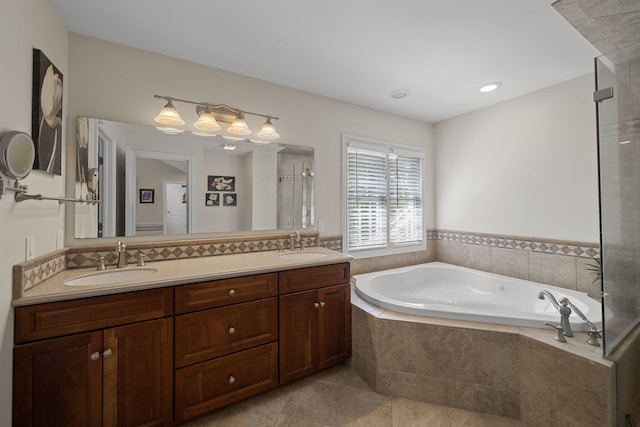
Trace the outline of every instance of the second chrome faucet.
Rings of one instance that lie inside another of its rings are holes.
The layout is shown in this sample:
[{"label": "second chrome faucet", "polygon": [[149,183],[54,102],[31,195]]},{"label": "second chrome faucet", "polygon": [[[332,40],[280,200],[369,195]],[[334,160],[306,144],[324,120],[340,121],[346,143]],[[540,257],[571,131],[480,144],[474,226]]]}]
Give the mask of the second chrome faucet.
[{"label": "second chrome faucet", "polygon": [[119,241],[118,240],[116,249],[117,255],[117,268],[123,268],[127,266],[126,251],[126,245],[123,241]]}]

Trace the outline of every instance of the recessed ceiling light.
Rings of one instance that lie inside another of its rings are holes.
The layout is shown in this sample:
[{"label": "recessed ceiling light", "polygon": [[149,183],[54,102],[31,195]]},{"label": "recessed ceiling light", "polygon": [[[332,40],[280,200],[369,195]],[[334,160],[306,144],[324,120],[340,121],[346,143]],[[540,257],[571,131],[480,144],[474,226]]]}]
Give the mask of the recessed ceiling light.
[{"label": "recessed ceiling light", "polygon": [[395,90],[391,92],[390,92],[389,96],[394,99],[401,99],[406,97],[411,93],[407,90]]},{"label": "recessed ceiling light", "polygon": [[501,82],[492,82],[484,85],[480,88],[480,92],[481,92],[485,93],[494,91],[499,88],[502,84]]}]

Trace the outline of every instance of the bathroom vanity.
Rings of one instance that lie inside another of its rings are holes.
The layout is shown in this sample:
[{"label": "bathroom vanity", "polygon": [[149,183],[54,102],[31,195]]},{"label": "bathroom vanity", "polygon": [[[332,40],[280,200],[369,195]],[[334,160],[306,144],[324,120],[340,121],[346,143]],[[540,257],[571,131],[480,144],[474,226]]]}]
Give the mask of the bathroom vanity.
[{"label": "bathroom vanity", "polygon": [[261,270],[259,261],[246,276],[226,271],[220,279],[210,273],[199,280],[192,278],[185,283],[167,280],[160,284],[138,284],[129,291],[109,294],[95,286],[88,293],[101,291],[102,295],[67,300],[17,306],[14,358],[14,425],[128,425],[168,426],[180,424],[185,421],[342,362],[351,356],[351,330],[348,258],[336,253],[334,261],[281,263]]}]

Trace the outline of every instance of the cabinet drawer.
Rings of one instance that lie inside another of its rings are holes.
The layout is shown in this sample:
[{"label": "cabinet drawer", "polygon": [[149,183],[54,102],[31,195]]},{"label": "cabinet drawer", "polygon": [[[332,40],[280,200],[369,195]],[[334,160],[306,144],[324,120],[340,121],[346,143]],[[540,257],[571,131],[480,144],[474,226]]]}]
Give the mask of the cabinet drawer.
[{"label": "cabinet drawer", "polygon": [[175,361],[176,367],[181,367],[274,341],[278,339],[278,328],[277,297],[266,299],[176,316],[175,321],[176,342],[175,347]]},{"label": "cabinet drawer", "polygon": [[348,283],[350,279],[350,263],[342,263],[330,265],[304,268],[279,272],[279,280],[280,294],[284,294],[335,285]]},{"label": "cabinet drawer", "polygon": [[267,274],[212,281],[175,287],[176,309],[177,314],[218,307],[236,303],[277,296],[277,283],[278,277],[277,273]]},{"label": "cabinet drawer", "polygon": [[175,414],[177,422],[181,422],[208,412],[220,407],[246,398],[278,386],[277,374],[278,370],[277,359],[277,343],[272,343],[234,354],[180,369],[176,371],[175,385]]},{"label": "cabinet drawer", "polygon": [[15,344],[36,340],[65,335],[153,319],[173,315],[173,288],[167,288],[157,289],[59,302],[41,304],[16,308]]}]

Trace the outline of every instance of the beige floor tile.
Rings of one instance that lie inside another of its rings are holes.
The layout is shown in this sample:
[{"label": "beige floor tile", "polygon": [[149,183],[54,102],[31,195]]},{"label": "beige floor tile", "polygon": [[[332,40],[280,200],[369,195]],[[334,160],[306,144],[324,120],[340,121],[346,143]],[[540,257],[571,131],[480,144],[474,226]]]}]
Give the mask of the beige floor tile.
[{"label": "beige floor tile", "polygon": [[392,399],[392,413],[393,427],[450,427],[449,418],[445,407],[422,402],[399,398]]},{"label": "beige floor tile", "polygon": [[334,420],[343,386],[329,383],[312,381],[290,395],[281,412],[283,414],[296,416],[323,424],[332,424]]},{"label": "beige floor tile", "polygon": [[515,419],[496,416],[487,414],[483,414],[454,408],[446,408],[451,423],[451,427],[525,427],[525,424],[520,421]]},{"label": "beige floor tile", "polygon": [[371,391],[367,391],[363,389],[344,387],[338,406],[335,421],[335,425],[359,425],[367,419],[369,425],[390,425],[391,419],[391,398],[387,396]]},{"label": "beige floor tile", "polygon": [[330,427],[330,425],[317,423],[309,420],[290,415],[280,414],[277,419],[274,427]]},{"label": "beige floor tile", "polygon": [[215,427],[271,427],[275,425],[276,420],[278,417],[278,413],[247,405],[242,403],[227,408],[215,424]]},{"label": "beige floor tile", "polygon": [[212,413],[190,421],[186,423],[181,425],[181,427],[214,427],[224,411],[224,409],[222,409]]},{"label": "beige floor tile", "polygon": [[285,387],[278,388],[251,398],[243,403],[250,406],[278,413],[280,413],[291,394],[295,391],[296,387],[291,387],[283,386]]},{"label": "beige floor tile", "polygon": [[344,382],[345,374],[347,370],[344,365],[340,365],[335,367],[324,370],[314,375],[313,378],[314,381],[318,381],[325,382],[342,385]]}]

